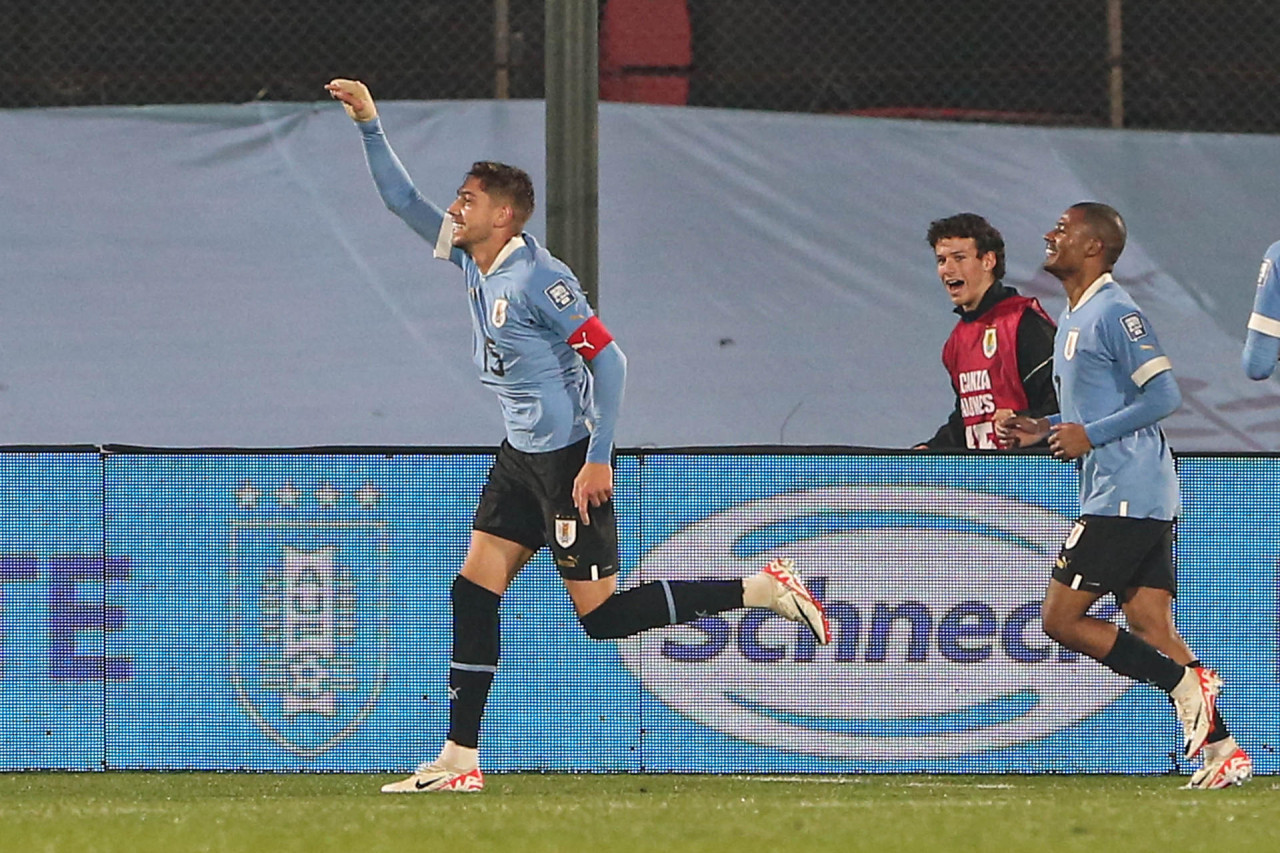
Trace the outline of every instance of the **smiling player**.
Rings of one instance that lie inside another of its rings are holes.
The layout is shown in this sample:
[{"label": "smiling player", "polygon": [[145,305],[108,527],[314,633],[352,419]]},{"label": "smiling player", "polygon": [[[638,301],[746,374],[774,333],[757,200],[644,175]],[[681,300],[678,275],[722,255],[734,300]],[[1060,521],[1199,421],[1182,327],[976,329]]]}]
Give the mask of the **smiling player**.
[{"label": "smiling player", "polygon": [[[1078,461],[1081,515],[1060,550],[1041,608],[1044,633],[1065,647],[1086,654],[1120,675],[1154,685],[1169,695],[1183,726],[1187,759],[1203,754],[1204,762],[1186,787],[1218,790],[1250,779],[1253,762],[1229,732],[1216,703],[1222,681],[1215,671],[1202,665],[1175,628],[1172,606],[1178,588],[1174,565],[1174,533],[1181,495],[1173,455],[1159,423],[1179,407],[1182,398],[1169,361],[1146,315],[1110,275],[1127,242],[1127,228],[1119,213],[1105,203],[1083,202],[1068,208],[1045,236],[1044,269],[1060,280],[1068,299],[1056,335],[1054,373],[1063,413],[1050,418],[1004,417],[997,424],[1002,439],[1023,446],[1046,439],[1056,458]],[[1089,614],[1092,604],[1110,592],[1127,618],[1128,629]]]},{"label": "smiling player", "polygon": [[469,550],[451,589],[453,644],[449,676],[450,718],[448,738],[436,759],[423,762],[411,776],[382,787],[384,793],[481,791],[485,782],[478,763],[479,727],[499,657],[499,606],[502,595],[528,560],[548,544],[582,627],[592,639],[614,639],[740,607],[764,607],[807,627],[822,645],[831,642],[831,631],[821,606],[802,584],[788,559],[775,559],[755,575],[739,580],[687,582],[654,581],[617,593],[618,553],[613,505],[612,444],[625,382],[626,358],[588,303],[572,271],[522,230],[534,209],[533,185],[525,171],[502,163],[475,162],[446,212],[422,198],[388,143],[367,87],[356,80],[334,79],[326,87],[360,129],[368,165],[384,204],[434,247],[434,256],[455,263],[464,273],[473,331],[473,358],[482,382],[498,394],[507,430],[476,509]]}]

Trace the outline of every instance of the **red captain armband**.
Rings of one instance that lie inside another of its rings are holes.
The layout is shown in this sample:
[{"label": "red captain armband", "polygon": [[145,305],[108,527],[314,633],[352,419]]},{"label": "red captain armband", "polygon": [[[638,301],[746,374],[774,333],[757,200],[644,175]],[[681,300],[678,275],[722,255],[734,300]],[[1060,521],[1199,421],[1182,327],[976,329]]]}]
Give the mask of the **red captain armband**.
[{"label": "red captain armband", "polygon": [[592,316],[568,336],[567,342],[573,350],[579,354],[584,360],[591,361],[609,344],[614,340],[609,331],[597,316]]}]

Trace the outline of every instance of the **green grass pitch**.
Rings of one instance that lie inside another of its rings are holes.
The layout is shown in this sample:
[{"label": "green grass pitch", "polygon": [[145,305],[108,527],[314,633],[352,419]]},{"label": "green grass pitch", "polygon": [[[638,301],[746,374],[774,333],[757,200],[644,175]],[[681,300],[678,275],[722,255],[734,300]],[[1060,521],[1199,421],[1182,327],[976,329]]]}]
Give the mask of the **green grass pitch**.
[{"label": "green grass pitch", "polygon": [[1025,851],[1138,852],[1280,850],[1280,782],[1263,776],[1242,787],[1210,792],[1179,790],[1186,777],[1052,776],[752,776],[491,774],[484,792],[470,795],[381,795],[378,786],[396,777],[386,775],[185,773],[0,773],[0,851],[165,851],[487,851],[708,851],[735,853],[754,851]]}]

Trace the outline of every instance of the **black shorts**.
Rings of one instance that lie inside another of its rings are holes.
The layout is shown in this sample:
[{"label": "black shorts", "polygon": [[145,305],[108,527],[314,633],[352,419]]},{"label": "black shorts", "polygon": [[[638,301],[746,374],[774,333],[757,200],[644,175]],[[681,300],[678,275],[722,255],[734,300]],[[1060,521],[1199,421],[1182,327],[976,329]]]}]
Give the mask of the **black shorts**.
[{"label": "black shorts", "polygon": [[1054,579],[1073,588],[1115,594],[1121,601],[1125,590],[1136,587],[1147,587],[1167,590],[1176,596],[1177,587],[1174,563],[1174,522],[1158,519],[1087,515],[1079,518],[1061,549],[1052,575]]},{"label": "black shorts", "polygon": [[473,529],[515,542],[536,551],[545,545],[550,545],[560,576],[570,580],[594,580],[616,574],[619,569],[616,526],[612,500],[590,510],[591,525],[583,525],[573,501],[573,482],[584,464],[589,438],[568,447],[546,453],[527,453],[517,450],[504,440],[489,473],[473,522]]}]

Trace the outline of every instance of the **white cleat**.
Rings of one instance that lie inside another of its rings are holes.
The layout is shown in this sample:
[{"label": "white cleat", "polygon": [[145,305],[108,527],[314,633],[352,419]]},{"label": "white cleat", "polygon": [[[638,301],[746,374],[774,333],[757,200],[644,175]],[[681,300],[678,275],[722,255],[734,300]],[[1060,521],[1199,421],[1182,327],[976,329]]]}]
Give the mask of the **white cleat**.
[{"label": "white cleat", "polygon": [[1202,667],[1188,670],[1171,694],[1175,709],[1184,729],[1185,755],[1189,760],[1200,752],[1213,728],[1214,711],[1217,697],[1224,683],[1214,670]]},{"label": "white cleat", "polygon": [[380,789],[382,793],[406,793],[439,792],[473,793],[481,791],[484,786],[484,776],[478,767],[463,771],[445,767],[435,762],[419,765],[414,774],[402,780],[384,785]]},{"label": "white cleat", "polygon": [[832,632],[821,603],[815,599],[802,582],[792,560],[788,558],[779,558],[768,563],[760,572],[744,581],[744,603],[750,606],[767,607],[788,620],[803,623],[812,631],[817,642],[824,645],[832,641]]},{"label": "white cleat", "polygon": [[1184,787],[1188,789],[1216,790],[1242,784],[1253,777],[1253,764],[1251,758],[1239,747],[1234,738],[1228,737],[1223,741],[1204,745],[1205,765],[1195,773]]}]

